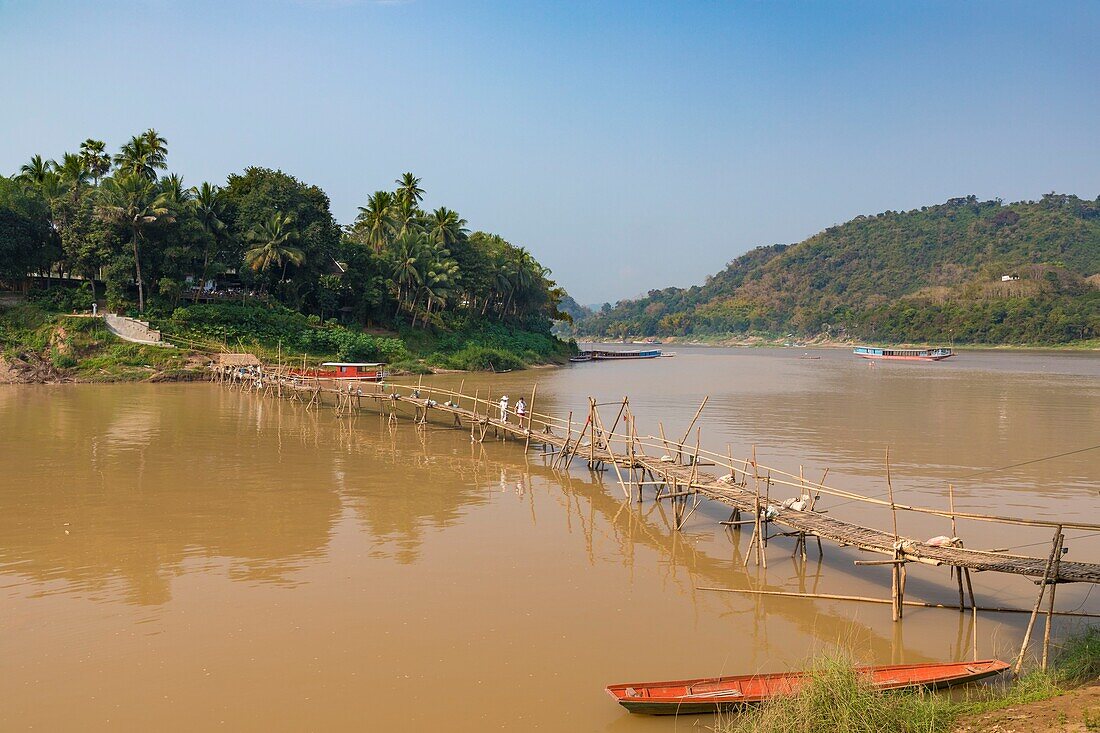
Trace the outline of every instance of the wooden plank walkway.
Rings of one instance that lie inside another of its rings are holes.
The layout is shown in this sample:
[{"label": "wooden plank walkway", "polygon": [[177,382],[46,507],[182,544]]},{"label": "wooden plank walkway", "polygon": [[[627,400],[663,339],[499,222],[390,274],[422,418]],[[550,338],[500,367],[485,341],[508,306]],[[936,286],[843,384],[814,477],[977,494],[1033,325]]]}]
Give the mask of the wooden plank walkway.
[{"label": "wooden plank walkway", "polygon": [[[285,368],[214,365],[213,379],[250,391],[302,401],[309,408],[325,406],[345,414],[366,409],[364,402],[395,420],[397,405],[412,407],[414,420],[423,423],[431,416],[458,428],[470,428],[472,440],[482,440],[489,431],[552,451],[551,466],[562,468],[579,457],[595,468],[610,464],[629,498],[637,487],[639,502],[644,485],[653,487],[656,499],[680,500],[679,521],[689,496],[697,503],[704,498],[729,506],[735,517],[744,512],[755,518],[741,523],[761,525],[764,536],[772,523],[804,542],[807,536],[891,557],[883,563],[946,565],[965,570],[1014,574],[1039,579],[1037,583],[1100,582],[1100,563],[1064,562],[1000,552],[930,545],[922,541],[851,523],[816,511],[786,509],[769,500],[771,486],[793,487],[804,493],[822,492],[905,510],[951,516],[948,512],[895,505],[803,480],[773,479],[774,469],[709,453],[682,441],[637,437],[631,415],[626,414],[627,433],[614,432],[624,413],[622,407],[610,431],[603,426],[594,399],[584,424],[530,411],[522,418],[512,413],[500,420],[499,407],[488,398],[419,385],[346,382],[295,377]],[[1100,530],[1100,525],[1066,521],[1065,525],[1020,518],[992,518],[958,512],[959,518],[1003,519],[1013,524]],[[698,470],[701,465],[723,466],[728,472],[720,477]],[[755,522],[758,509],[767,509],[767,521]],[[655,458],[644,451],[655,446],[662,455]],[[614,450],[615,440],[624,443],[623,451]],[[768,487],[768,494],[760,494],[760,481]]]}]

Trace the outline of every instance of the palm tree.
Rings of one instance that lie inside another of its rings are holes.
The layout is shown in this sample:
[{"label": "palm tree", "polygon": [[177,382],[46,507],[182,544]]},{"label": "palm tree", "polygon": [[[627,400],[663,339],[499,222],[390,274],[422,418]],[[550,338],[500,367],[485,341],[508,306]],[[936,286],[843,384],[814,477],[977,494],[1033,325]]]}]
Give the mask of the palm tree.
[{"label": "palm tree", "polygon": [[280,281],[285,279],[287,264],[301,265],[305,258],[305,252],[291,243],[297,239],[298,233],[293,226],[293,215],[275,212],[272,217],[250,230],[246,236],[248,240],[253,246],[244,253],[245,262],[256,272],[265,272],[273,265],[280,265],[282,269]]},{"label": "palm tree", "polygon": [[119,153],[114,157],[114,161],[121,171],[127,173],[139,173],[151,181],[156,179],[159,171],[167,168],[166,160],[167,154],[166,140],[151,129],[140,135],[135,136],[122,146]]},{"label": "palm tree", "polygon": [[101,220],[126,227],[130,232],[139,300],[139,311],[144,312],[144,288],[141,268],[140,245],[148,228],[156,222],[171,222],[173,218],[167,195],[152,181],[139,172],[121,173],[105,180],[98,192],[96,211]]},{"label": "palm tree", "polygon": [[423,234],[411,231],[407,231],[398,235],[392,244],[394,257],[391,273],[398,285],[398,305],[399,309],[414,284],[418,285],[423,282],[421,257],[426,244]]},{"label": "palm tree", "polygon": [[80,149],[80,155],[84,162],[86,169],[93,179],[94,185],[98,187],[100,179],[110,170],[111,158],[105,151],[105,142],[89,138],[82,143]]},{"label": "palm tree", "polygon": [[396,204],[393,208],[392,215],[394,222],[394,228],[399,236],[406,233],[419,230],[421,224],[422,212],[410,198],[398,197]]},{"label": "palm tree", "polygon": [[421,179],[416,177],[411,172],[407,172],[394,182],[399,185],[395,195],[399,200],[403,199],[411,202],[415,208],[423,198],[425,192],[420,186]]},{"label": "palm tree", "polygon": [[87,185],[90,175],[83,157],[77,154],[65,153],[61,163],[53,163],[54,172],[58,175],[61,183],[68,187],[71,196],[71,200],[75,203],[83,186]]},{"label": "palm tree", "polygon": [[57,163],[51,160],[44,160],[41,155],[34,155],[28,163],[21,166],[18,179],[25,182],[41,186],[52,172]]},{"label": "palm tree", "polygon": [[141,135],[149,152],[151,161],[155,166],[162,169],[167,167],[166,163],[167,153],[167,140],[154,129],[150,128]]},{"label": "palm tree", "polygon": [[458,285],[461,275],[459,266],[454,260],[450,258],[448,249],[436,246],[427,259],[423,281],[423,288],[427,296],[426,310],[423,321],[426,326],[434,301],[445,306],[446,299]]},{"label": "palm tree", "polygon": [[445,247],[450,247],[464,238],[468,232],[466,228],[467,220],[460,218],[456,211],[441,207],[432,212],[428,220],[428,234],[432,242]]},{"label": "palm tree", "polygon": [[210,261],[222,236],[226,233],[227,228],[222,218],[224,214],[224,198],[222,189],[208,182],[204,182],[198,187],[192,189],[191,207],[196,219],[208,236],[207,242],[204,247],[202,275],[199,287],[195,292],[195,303],[206,282]]},{"label": "palm tree", "polygon": [[384,249],[396,232],[393,215],[394,197],[389,191],[377,191],[369,198],[367,207],[359,207],[360,214],[356,217],[355,226],[365,235],[366,243],[378,253]]},{"label": "palm tree", "polygon": [[176,173],[172,173],[162,178],[159,183],[161,189],[167,197],[170,204],[178,210],[186,205],[190,202],[192,195],[192,190],[185,187],[182,176]]}]

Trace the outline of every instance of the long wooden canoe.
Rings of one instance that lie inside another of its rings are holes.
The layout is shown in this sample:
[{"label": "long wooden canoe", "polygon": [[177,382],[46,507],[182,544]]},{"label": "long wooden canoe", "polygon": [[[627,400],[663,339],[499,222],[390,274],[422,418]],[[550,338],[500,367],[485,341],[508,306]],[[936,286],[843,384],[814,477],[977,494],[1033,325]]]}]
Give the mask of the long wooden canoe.
[{"label": "long wooden canoe", "polygon": [[[804,672],[758,674],[657,682],[620,684],[608,686],[605,691],[631,713],[656,714],[690,714],[707,713],[760,703],[771,697],[797,692],[806,677]],[[943,663],[859,667],[856,672],[869,678],[873,687],[880,690],[891,690],[913,688],[941,688],[971,682],[995,675],[1009,669],[1010,665],[997,659],[971,662]]]}]

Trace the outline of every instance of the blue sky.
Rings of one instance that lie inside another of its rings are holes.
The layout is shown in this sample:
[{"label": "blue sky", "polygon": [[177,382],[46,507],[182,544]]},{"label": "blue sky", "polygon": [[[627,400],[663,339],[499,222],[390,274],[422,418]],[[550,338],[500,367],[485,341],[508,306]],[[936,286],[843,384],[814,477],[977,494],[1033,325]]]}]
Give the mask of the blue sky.
[{"label": "blue sky", "polygon": [[1055,190],[1092,198],[1100,194],[1100,3],[923,2],[493,2],[324,0],[67,2],[0,0],[0,172],[12,173],[35,152],[54,158],[91,135],[114,146],[152,125],[169,140],[169,165],[189,182],[217,181],[251,164],[278,167],[329,192],[337,220],[348,223],[369,194],[409,169],[422,177],[429,205],[454,207],[476,228],[490,230],[529,248],[582,303],[613,301],[659,287],[699,283],[739,253],[758,245],[796,241],[858,214],[907,209],[967,194],[1018,201]]}]

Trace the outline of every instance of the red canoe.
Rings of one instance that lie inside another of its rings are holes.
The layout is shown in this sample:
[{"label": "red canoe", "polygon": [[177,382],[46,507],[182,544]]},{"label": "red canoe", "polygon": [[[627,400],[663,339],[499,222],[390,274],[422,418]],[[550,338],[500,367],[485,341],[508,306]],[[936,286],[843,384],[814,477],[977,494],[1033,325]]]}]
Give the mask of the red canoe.
[{"label": "red canoe", "polygon": [[[795,693],[803,682],[805,672],[731,676],[687,680],[611,685],[605,689],[616,701],[632,713],[657,714],[689,714],[706,713],[759,703],[773,696]],[[995,675],[1009,669],[1010,665],[998,660],[968,662],[859,667],[857,672],[870,678],[872,686],[880,690],[915,688],[940,688],[967,683]]]}]

